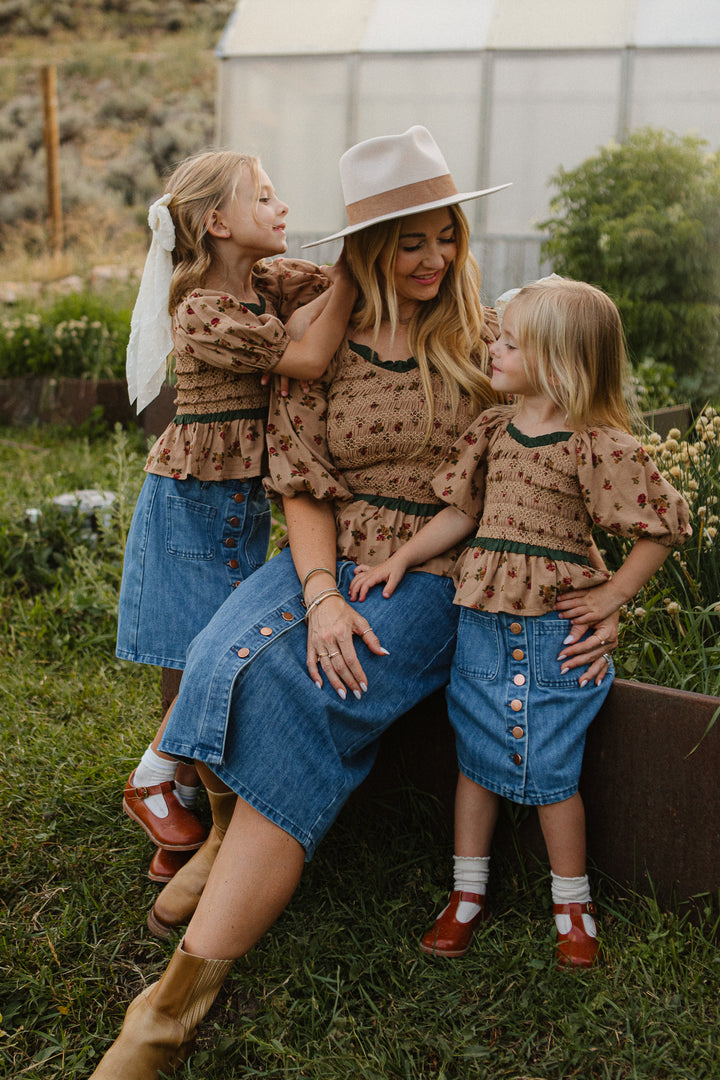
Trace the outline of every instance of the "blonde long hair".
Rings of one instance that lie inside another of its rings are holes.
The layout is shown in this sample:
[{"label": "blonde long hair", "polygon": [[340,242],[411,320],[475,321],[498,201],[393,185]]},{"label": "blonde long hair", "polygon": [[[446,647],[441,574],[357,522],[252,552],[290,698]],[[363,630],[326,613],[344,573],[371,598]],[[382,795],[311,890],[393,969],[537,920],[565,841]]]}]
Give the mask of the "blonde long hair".
[{"label": "blonde long hair", "polygon": [[176,239],[175,248],[172,254],[173,270],[169,299],[169,310],[171,315],[183,298],[194,289],[202,287],[213,258],[213,239],[207,231],[207,219],[211,212],[234,198],[242,169],[248,168],[258,195],[260,188],[260,163],[258,157],[225,150],[214,150],[197,154],[183,161],[168,178],[164,190],[173,196],[168,208],[175,225]]},{"label": "blonde long hair", "polygon": [[526,359],[529,375],[539,391],[549,397],[564,412],[568,424],[575,430],[601,424],[630,432],[643,424],[630,389],[630,369],[621,319],[617,308],[608,295],[598,288],[583,282],[556,277],[546,282],[536,282],[524,287],[508,304],[504,317],[512,309],[517,342]]},{"label": "blonde long hair", "polygon": [[[443,279],[437,296],[434,300],[419,304],[408,326],[409,345],[417,362],[428,407],[428,422],[423,445],[427,445],[433,426],[435,410],[431,375],[434,370],[440,375],[446,395],[454,412],[458,409],[461,391],[468,395],[476,412],[499,401],[486,373],[489,361],[488,347],[483,338],[485,322],[480,296],[480,270],[469,248],[469,229],[466,217],[458,206],[450,206],[457,247],[456,255]],[[350,235],[345,240],[348,263],[359,285],[360,297],[350,324],[359,330],[372,330],[377,337],[382,322],[388,319],[393,335],[399,325],[398,304],[394,286],[394,270],[401,230],[407,219],[400,218],[377,224]],[[386,273],[382,271],[380,263],[384,254]]]}]

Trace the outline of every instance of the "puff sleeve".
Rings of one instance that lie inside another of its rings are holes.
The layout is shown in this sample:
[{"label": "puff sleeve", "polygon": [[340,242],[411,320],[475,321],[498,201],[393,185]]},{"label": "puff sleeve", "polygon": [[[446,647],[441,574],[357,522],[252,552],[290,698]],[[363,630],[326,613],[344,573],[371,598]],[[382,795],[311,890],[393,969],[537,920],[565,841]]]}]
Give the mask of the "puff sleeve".
[{"label": "puff sleeve", "polygon": [[246,374],[272,370],[281,359],[290,340],[280,319],[269,313],[257,316],[231,296],[207,292],[195,292],[185,298],[178,307],[173,318],[173,336],[176,352],[218,368]]},{"label": "puff sleeve", "polygon": [[313,382],[309,391],[305,392],[298,381],[292,379],[288,396],[284,398],[279,395],[277,386],[273,386],[266,430],[266,439],[268,454],[268,476],[265,480],[266,491],[274,501],[300,494],[308,494],[319,500],[351,500],[352,494],[331,459],[327,444],[328,388],[333,380],[334,360],[322,378]]},{"label": "puff sleeve", "polygon": [[654,461],[632,436],[622,431],[608,428],[598,428],[575,435],[578,479],[587,510],[594,524],[612,534],[635,539],[646,538],[668,547],[680,545],[692,535],[689,506],[685,500],[660,473]]},{"label": "puff sleeve", "polygon": [[491,436],[509,412],[504,407],[484,411],[451,447],[443,466],[435,475],[432,482],[433,491],[444,502],[477,521],[481,518],[484,495],[486,471],[486,454]]},{"label": "puff sleeve", "polygon": [[271,301],[281,321],[286,322],[295,310],[311,301],[326,291],[332,283],[318,265],[306,260],[281,258],[265,264],[257,271],[257,283],[259,287]]}]

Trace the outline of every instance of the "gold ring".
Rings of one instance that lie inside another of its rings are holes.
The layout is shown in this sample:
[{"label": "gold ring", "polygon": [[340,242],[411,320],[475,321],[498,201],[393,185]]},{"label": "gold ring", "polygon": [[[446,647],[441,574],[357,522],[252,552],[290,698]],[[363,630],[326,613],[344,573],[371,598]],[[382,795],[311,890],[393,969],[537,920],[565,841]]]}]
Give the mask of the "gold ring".
[{"label": "gold ring", "polygon": [[326,654],[328,658],[331,658],[339,654],[340,651],[336,651],[336,652]]}]

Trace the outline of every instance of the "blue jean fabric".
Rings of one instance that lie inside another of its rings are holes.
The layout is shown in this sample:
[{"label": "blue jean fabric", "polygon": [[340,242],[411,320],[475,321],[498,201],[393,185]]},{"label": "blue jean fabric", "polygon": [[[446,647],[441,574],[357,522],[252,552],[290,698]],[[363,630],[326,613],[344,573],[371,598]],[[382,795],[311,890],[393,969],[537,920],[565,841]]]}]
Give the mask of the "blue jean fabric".
[{"label": "blue jean fabric", "polygon": [[180,481],[148,473],[136,505],[127,540],[119,603],[117,656],[124,659],[171,668],[184,669],[187,647],[239,582],[247,578],[263,564],[267,555],[271,521],[270,507],[260,479],[213,481],[201,481],[191,477]]},{"label": "blue jean fabric", "polygon": [[[423,572],[408,573],[389,600],[376,587],[358,608],[391,655],[373,656],[357,635],[354,642],[368,681],[368,690],[359,701],[349,692],[344,703],[326,679],[319,690],[308,676],[306,665],[307,630],[300,586],[288,549],[274,558],[233,593],[191,645],[179,695],[160,747],[173,756],[200,760],[253,807],[300,842],[308,860],[351,793],[367,775],[375,760],[379,736],[402,714],[448,681],[459,611],[453,602],[454,588],[451,579]],[[355,564],[345,561],[337,563],[338,585],[346,599]]]},{"label": "blue jean fabric", "polygon": [[578,668],[562,676],[558,658],[570,624],[553,612],[536,618],[488,613],[462,608],[447,700],[449,717],[455,732],[460,771],[476,783],[514,802],[530,805],[550,804],[567,799],[577,791],[587,730],[610,690],[614,671],[612,664],[600,687],[591,682],[580,688]]}]

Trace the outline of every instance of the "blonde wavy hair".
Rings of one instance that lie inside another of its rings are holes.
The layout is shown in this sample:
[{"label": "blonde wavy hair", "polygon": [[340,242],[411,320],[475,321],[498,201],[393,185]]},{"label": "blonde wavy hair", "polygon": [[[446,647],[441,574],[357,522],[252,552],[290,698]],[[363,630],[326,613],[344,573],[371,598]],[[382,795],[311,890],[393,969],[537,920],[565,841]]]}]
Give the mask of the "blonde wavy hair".
[{"label": "blonde wavy hair", "polygon": [[165,185],[165,192],[173,195],[168,208],[175,226],[176,242],[172,255],[173,271],[169,299],[169,310],[171,315],[183,298],[194,289],[202,287],[213,257],[213,239],[207,231],[207,220],[212,211],[217,209],[234,198],[244,168],[248,170],[255,186],[256,197],[260,190],[260,160],[256,157],[226,150],[214,150],[200,153],[185,160],[171,174]]},{"label": "blonde wavy hair", "polygon": [[563,410],[568,424],[575,430],[600,424],[628,431],[643,426],[631,388],[630,369],[621,319],[617,308],[609,296],[598,288],[586,283],[557,277],[545,282],[536,282],[525,287],[507,304],[504,319],[511,310],[518,345],[524,354],[529,376],[539,392],[545,394]]},{"label": "blonde wavy hair", "polygon": [[[433,371],[440,375],[445,392],[453,410],[457,411],[461,393],[467,394],[477,412],[500,401],[485,373],[489,365],[488,347],[483,338],[485,322],[480,296],[481,272],[469,249],[469,225],[460,207],[449,206],[458,251],[443,279],[436,298],[418,305],[408,326],[409,346],[418,365],[428,409],[428,419],[423,446],[427,445],[433,426],[435,411],[431,375]],[[349,265],[358,284],[360,295],[350,325],[361,330],[372,330],[377,338],[382,322],[388,319],[393,336],[399,324],[398,303],[394,285],[394,270],[402,227],[407,224],[407,217],[376,224],[346,237],[345,244]],[[381,268],[381,260],[385,263],[386,273]]]}]

